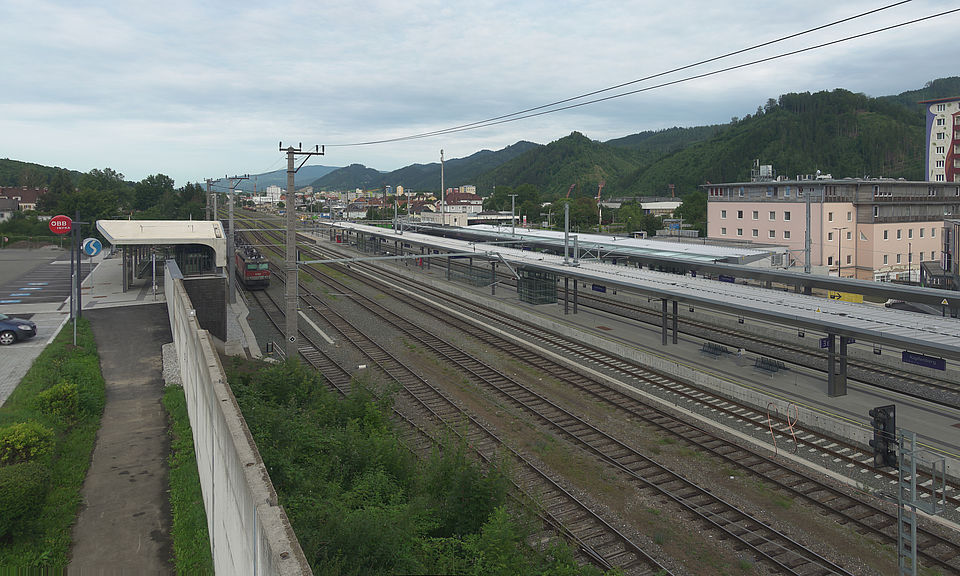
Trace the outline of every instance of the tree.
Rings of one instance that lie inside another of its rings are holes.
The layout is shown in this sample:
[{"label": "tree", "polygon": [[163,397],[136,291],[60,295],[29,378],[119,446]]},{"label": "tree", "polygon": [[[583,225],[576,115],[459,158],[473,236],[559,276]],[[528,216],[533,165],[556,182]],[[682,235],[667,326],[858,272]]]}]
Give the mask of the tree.
[{"label": "tree", "polygon": [[146,210],[158,204],[165,195],[173,192],[174,181],[170,177],[160,174],[149,176],[134,186],[134,208],[141,210]]},{"label": "tree", "polygon": [[75,190],[72,180],[68,171],[60,168],[54,176],[46,194],[41,195],[38,200],[38,210],[52,214],[61,213],[65,212],[60,207],[60,203]]},{"label": "tree", "polygon": [[685,223],[691,228],[699,230],[701,237],[706,237],[707,209],[707,194],[702,191],[690,192],[685,196],[682,205],[675,211],[675,216],[683,219]]}]

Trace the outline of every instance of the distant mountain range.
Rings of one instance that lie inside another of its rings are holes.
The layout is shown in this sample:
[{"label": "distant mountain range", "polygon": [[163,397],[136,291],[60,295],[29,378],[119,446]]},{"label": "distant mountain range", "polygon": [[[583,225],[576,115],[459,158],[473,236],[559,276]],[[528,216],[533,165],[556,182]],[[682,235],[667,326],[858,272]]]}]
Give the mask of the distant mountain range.
[{"label": "distant mountain range", "polygon": [[[672,185],[679,196],[709,182],[747,181],[755,159],[790,177],[822,171],[837,177],[885,176],[919,180],[924,179],[925,114],[918,101],[960,96],[960,76],[933,80],[922,88],[891,96],[874,98],[840,89],[828,92],[785,94],[760,104],[754,112],[724,124],[649,131],[600,142],[577,132],[545,145],[522,141],[497,151],[483,150],[464,158],[444,162],[444,184],[449,188],[473,183],[484,197],[498,185],[513,187],[529,183],[538,189],[542,201],[564,196],[572,187],[571,196],[595,196],[600,182],[604,182],[603,197],[668,195]],[[296,176],[296,187],[311,185],[320,190],[380,189],[385,186],[403,186],[409,190],[440,192],[440,163],[411,165],[388,173],[358,164],[345,167],[303,166]],[[18,185],[27,173],[29,182],[48,182],[57,169],[5,159],[0,160],[0,185]],[[262,190],[271,185],[286,187],[286,169],[253,176],[240,187],[244,190]]]}]

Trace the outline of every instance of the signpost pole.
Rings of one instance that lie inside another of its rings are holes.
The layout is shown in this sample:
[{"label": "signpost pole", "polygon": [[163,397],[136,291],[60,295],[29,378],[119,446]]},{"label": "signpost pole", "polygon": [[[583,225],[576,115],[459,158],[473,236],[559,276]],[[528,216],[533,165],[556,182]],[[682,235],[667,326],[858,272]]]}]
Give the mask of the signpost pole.
[{"label": "signpost pole", "polygon": [[77,211],[75,220],[76,228],[76,232],[74,245],[74,249],[76,253],[77,263],[77,274],[76,285],[77,295],[76,300],[77,304],[76,317],[79,320],[82,316],[82,299],[81,292],[82,276],[80,246],[80,228],[81,224],[79,220],[79,211]]}]

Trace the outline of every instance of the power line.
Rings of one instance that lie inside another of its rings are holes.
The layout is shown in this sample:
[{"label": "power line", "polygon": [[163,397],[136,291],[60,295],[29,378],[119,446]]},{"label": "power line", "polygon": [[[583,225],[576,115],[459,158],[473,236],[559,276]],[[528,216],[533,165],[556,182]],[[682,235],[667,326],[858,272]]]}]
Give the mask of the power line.
[{"label": "power line", "polygon": [[854,35],[748,62],[651,86],[559,107],[557,106],[606,92],[734,56],[817,31],[908,3],[913,0],[904,0],[896,3],[763,43],[638,79],[543,105],[496,117],[444,129],[399,137],[344,144],[327,144],[331,147],[351,147],[398,142],[419,139],[488,127],[584,106],[686,82],[815,50],[951,14],[960,11],[960,8],[950,10]]}]

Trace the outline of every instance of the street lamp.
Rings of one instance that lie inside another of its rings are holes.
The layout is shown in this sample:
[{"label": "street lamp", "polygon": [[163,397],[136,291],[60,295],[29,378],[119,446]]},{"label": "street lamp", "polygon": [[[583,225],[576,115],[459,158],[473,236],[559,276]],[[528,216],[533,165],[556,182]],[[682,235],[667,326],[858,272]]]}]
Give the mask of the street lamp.
[{"label": "street lamp", "polygon": [[842,231],[847,229],[847,227],[834,227],[833,230],[837,231],[838,237],[838,258],[837,262],[838,268],[838,278],[842,277],[841,270],[842,272],[842,263],[841,259],[842,257],[841,244],[842,240],[841,233]]}]

